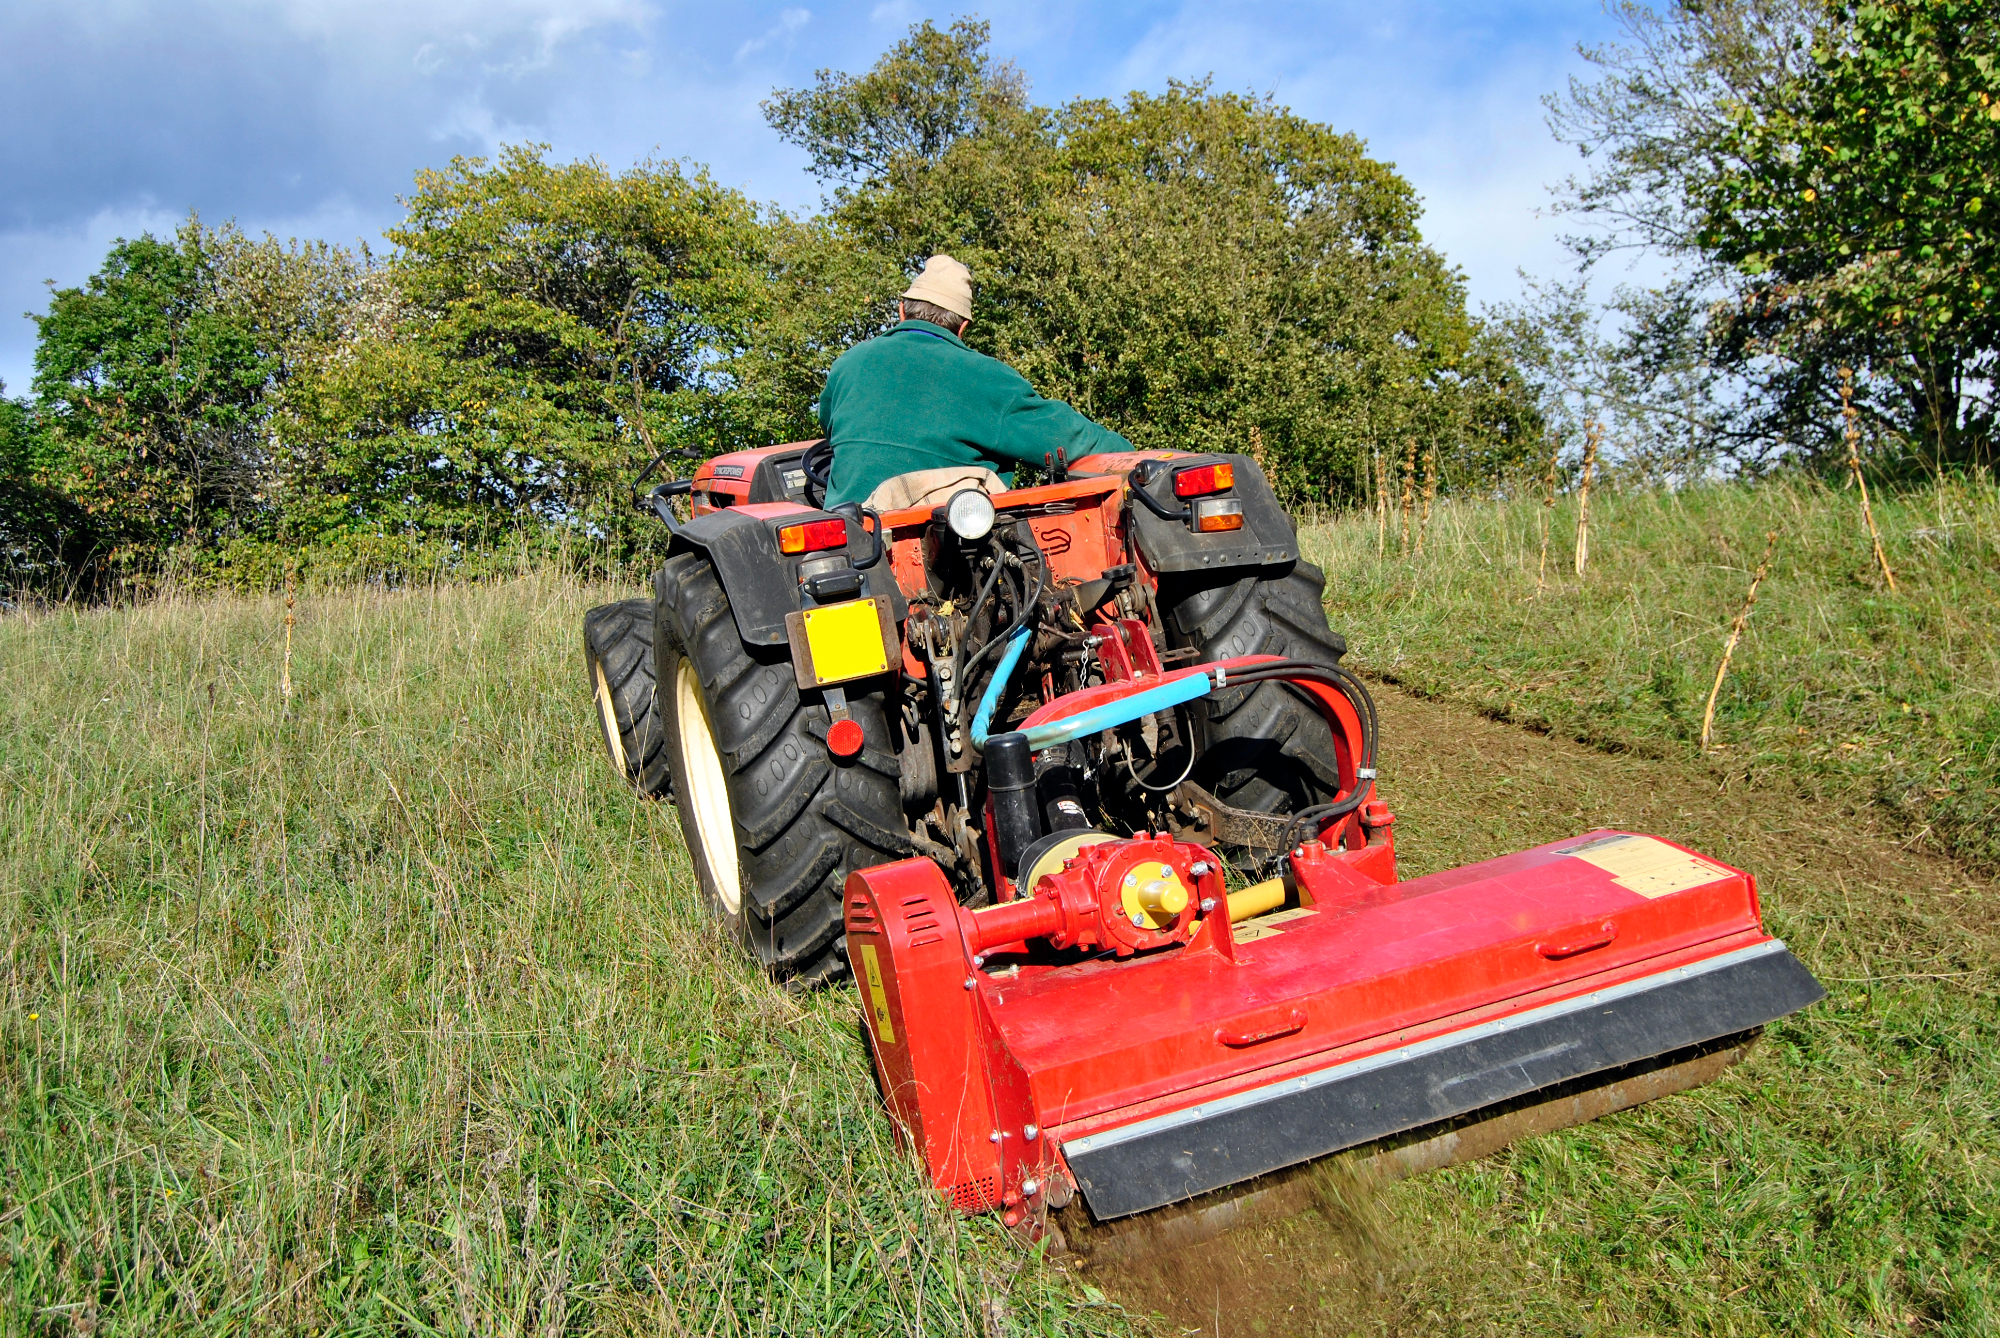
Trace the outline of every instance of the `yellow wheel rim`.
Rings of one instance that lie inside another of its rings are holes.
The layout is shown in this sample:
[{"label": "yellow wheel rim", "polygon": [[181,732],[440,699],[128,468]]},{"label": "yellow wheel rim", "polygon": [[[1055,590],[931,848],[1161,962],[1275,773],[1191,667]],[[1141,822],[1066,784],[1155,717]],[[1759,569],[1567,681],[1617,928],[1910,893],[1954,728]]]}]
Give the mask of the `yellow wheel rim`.
[{"label": "yellow wheel rim", "polygon": [[616,711],[615,701],[602,662],[593,656],[593,665],[595,681],[595,697],[607,748],[616,769],[621,776],[630,778],[631,774]]},{"label": "yellow wheel rim", "polygon": [[676,665],[674,688],[680,752],[687,785],[683,811],[691,817],[695,838],[716,881],[718,894],[730,916],[741,912],[739,857],[722,760],[716,745],[707,709],[692,662],[683,655]]}]

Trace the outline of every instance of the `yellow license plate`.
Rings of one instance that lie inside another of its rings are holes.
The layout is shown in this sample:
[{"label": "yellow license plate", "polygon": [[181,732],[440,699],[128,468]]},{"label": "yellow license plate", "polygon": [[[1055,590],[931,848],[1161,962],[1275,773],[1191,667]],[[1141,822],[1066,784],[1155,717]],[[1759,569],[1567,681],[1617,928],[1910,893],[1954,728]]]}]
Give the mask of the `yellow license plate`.
[{"label": "yellow license plate", "polygon": [[812,676],[817,684],[837,683],[885,672],[889,666],[889,649],[882,631],[882,618],[877,599],[867,598],[805,610],[800,615],[812,666]]}]

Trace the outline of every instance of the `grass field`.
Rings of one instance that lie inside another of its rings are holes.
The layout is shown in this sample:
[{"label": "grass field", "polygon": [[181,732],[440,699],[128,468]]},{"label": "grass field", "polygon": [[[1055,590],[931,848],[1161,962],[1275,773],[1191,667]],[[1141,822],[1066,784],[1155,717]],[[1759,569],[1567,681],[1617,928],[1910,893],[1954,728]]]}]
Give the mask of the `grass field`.
[{"label": "grass field", "polygon": [[[245,598],[0,619],[0,935],[0,1265],[5,1333],[1119,1333],[1990,1333],[2000,1330],[2000,1044],[1994,885],[1947,854],[1980,858],[1995,685],[1995,499],[1969,488],[1885,506],[1903,595],[1876,590],[1843,496],[1796,486],[1603,501],[1587,579],[1567,574],[1560,508],[1548,587],[1537,596],[1538,509],[1445,508],[1417,559],[1375,556],[1375,529],[1358,519],[1309,532],[1356,660],[1432,700],[1385,688],[1384,781],[1408,872],[1422,873],[1609,822],[1672,835],[1760,873],[1768,918],[1830,985],[1830,1001],[1774,1028],[1752,1061],[1715,1086],[1400,1186],[1337,1185],[1322,1210],[1141,1271],[1101,1277],[1055,1266],[936,1206],[888,1140],[847,990],[794,998],[760,980],[707,928],[667,810],[613,787],[579,688],[580,612],[613,594],[543,578],[403,593],[329,592],[302,601],[285,701],[281,603]],[[1688,731],[1765,530],[1779,526],[1781,556],[1723,697],[1720,757],[1695,758]]]},{"label": "grass field", "polygon": [[793,998],[765,984],[710,932],[692,894],[670,809],[633,802],[598,756],[578,670],[580,613],[603,593],[529,580],[475,588],[315,597],[300,608],[289,707],[280,694],[282,608],[275,600],[160,604],[119,612],[61,612],[0,622],[0,925],[7,951],[0,1017],[0,1259],[7,1333],[828,1333],[1089,1332],[1121,1325],[1117,1312],[932,1202],[889,1144],[848,993]]},{"label": "grass field", "polygon": [[1829,802],[1882,804],[1902,818],[1908,836],[2000,870],[2000,489],[1987,482],[1946,482],[1901,496],[1877,496],[1875,511],[1899,590],[1891,594],[1878,571],[1854,492],[1831,490],[1807,476],[1760,485],[1595,496],[1585,576],[1573,574],[1577,501],[1442,504],[1431,520],[1421,555],[1400,556],[1395,517],[1385,540],[1374,517],[1356,517],[1307,532],[1306,551],[1328,569],[1332,621],[1350,630],[1359,662],[1422,695],[1450,697],[1502,719],[1597,744],[1672,756],[1692,756],[1723,645],[1771,534],[1773,563],[1718,701],[1712,765],[1718,773],[1796,783]]}]

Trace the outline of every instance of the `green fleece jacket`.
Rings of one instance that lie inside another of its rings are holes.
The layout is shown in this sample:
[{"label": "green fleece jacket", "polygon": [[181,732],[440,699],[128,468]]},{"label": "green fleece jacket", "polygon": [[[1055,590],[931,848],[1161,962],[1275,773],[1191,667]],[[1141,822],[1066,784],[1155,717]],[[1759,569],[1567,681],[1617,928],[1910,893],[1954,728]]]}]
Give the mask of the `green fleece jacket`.
[{"label": "green fleece jacket", "polygon": [[835,361],[819,403],[819,421],[834,446],[827,505],[864,500],[883,481],[907,472],[958,465],[985,465],[1008,473],[1017,462],[1040,466],[1060,448],[1071,462],[1090,453],[1133,449],[1123,437],[1090,421],[1066,404],[1038,396],[1024,377],[1007,365],[971,349],[956,336],[929,322],[905,319],[883,335],[855,346]]}]

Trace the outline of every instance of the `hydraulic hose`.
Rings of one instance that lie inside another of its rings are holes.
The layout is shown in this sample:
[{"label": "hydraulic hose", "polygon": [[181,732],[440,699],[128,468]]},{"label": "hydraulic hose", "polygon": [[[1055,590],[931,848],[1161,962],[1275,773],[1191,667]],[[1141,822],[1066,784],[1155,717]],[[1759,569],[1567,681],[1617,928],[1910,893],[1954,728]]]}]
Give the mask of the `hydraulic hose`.
[{"label": "hydraulic hose", "polygon": [[1355,788],[1345,799],[1303,809],[1292,815],[1281,834],[1280,854],[1291,846],[1294,832],[1303,825],[1323,826],[1352,812],[1367,798],[1376,775],[1375,762],[1379,717],[1372,697],[1358,678],[1342,667],[1305,661],[1289,660],[1249,666],[1230,676],[1230,684],[1305,679],[1325,682],[1341,691],[1353,706],[1363,729]]},{"label": "hydraulic hose", "polygon": [[971,731],[971,742],[975,751],[984,751],[990,726],[1002,695],[1029,642],[1032,628],[1026,621],[1020,621],[1007,636],[1007,644],[980,700]]},{"label": "hydraulic hose", "polygon": [[[1046,557],[1024,524],[1018,528],[1028,534],[1027,543],[1034,553],[1037,569],[1034,591],[1020,605],[1013,625],[983,645],[964,661],[961,673],[968,676],[995,646],[1006,642],[999,661],[981,698],[970,733],[973,749],[983,752],[993,718],[1000,700],[1031,638],[1034,617],[1047,587],[1049,567]],[[1002,564],[1002,554],[996,551],[995,578]],[[990,588],[994,580],[991,576],[986,587]]]}]

